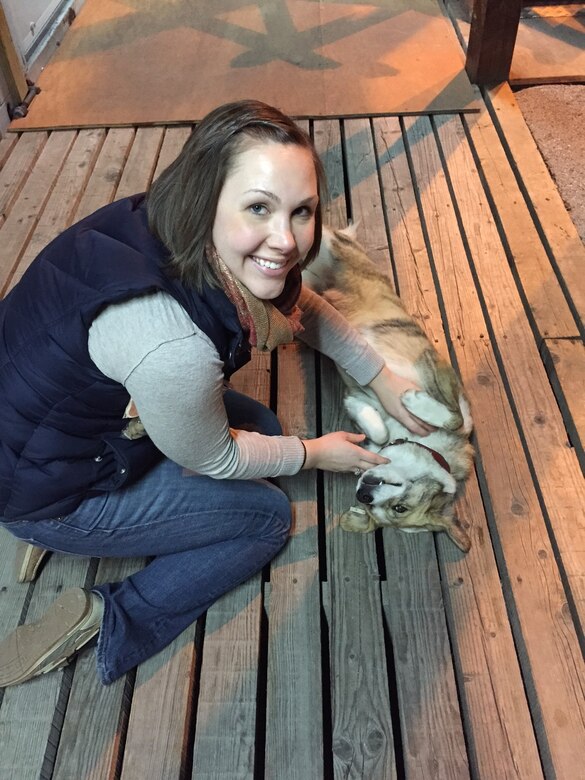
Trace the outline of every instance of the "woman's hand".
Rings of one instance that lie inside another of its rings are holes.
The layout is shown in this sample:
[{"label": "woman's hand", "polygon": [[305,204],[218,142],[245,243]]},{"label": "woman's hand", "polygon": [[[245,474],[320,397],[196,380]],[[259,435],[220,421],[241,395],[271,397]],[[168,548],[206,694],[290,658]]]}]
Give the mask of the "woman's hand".
[{"label": "woman's hand", "polygon": [[413,382],[397,375],[385,366],[380,373],[373,379],[369,386],[377,396],[388,413],[394,417],[413,434],[424,436],[437,429],[411,414],[402,403],[401,396],[405,391],[411,389],[420,390],[421,388]]},{"label": "woman's hand", "polygon": [[317,468],[328,471],[339,472],[352,472],[363,471],[376,465],[387,463],[388,459],[357,445],[365,440],[365,434],[337,431],[317,438],[303,441],[306,452],[306,457],[303,469]]}]

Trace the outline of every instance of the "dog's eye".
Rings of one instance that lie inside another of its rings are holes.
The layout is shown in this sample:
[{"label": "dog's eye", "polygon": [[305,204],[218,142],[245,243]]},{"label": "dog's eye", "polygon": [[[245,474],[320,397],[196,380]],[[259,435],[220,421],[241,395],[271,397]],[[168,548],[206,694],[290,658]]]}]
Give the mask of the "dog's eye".
[{"label": "dog's eye", "polygon": [[408,507],[405,507],[407,506],[401,504],[397,504],[392,507],[392,509],[396,512],[400,514],[404,513],[408,511]]}]

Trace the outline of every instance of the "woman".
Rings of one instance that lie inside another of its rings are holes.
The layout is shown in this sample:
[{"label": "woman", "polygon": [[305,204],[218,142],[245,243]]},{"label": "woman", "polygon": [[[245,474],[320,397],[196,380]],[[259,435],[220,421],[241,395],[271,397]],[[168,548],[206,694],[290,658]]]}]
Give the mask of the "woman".
[{"label": "woman", "polygon": [[166,646],[220,596],[261,569],[285,545],[291,522],[290,504],[281,491],[265,479],[313,468],[349,473],[385,460],[359,446],[363,436],[341,431],[313,439],[284,436],[273,412],[226,386],[231,374],[249,360],[251,346],[267,351],[298,336],[339,363],[362,384],[371,386],[386,408],[415,433],[426,430],[400,403],[400,394],[410,385],[387,370],[380,359],[328,304],[301,286],[301,268],[315,256],[320,242],[323,169],[309,138],[276,109],[250,100],[218,107],[199,124],[177,159],[146,194],[112,203],[65,231],[44,250],[0,306],[0,442],[0,520],[18,538],[44,549],[91,556],[155,556],[150,565],[121,582],[65,592],[38,623],[18,628],[0,644],[0,686],[16,684],[57,667],[92,640],[97,641],[97,671],[106,685]]}]

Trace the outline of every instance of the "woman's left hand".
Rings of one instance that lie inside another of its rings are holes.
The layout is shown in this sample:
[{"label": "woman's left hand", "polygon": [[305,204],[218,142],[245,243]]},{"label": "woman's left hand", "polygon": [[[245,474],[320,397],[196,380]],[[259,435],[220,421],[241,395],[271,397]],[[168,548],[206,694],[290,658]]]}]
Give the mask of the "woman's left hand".
[{"label": "woman's left hand", "polygon": [[401,396],[407,390],[411,389],[420,390],[421,388],[412,381],[399,376],[385,366],[382,370],[372,381],[369,386],[377,396],[388,413],[394,417],[412,433],[421,436],[427,435],[437,429],[413,415],[402,403]]}]

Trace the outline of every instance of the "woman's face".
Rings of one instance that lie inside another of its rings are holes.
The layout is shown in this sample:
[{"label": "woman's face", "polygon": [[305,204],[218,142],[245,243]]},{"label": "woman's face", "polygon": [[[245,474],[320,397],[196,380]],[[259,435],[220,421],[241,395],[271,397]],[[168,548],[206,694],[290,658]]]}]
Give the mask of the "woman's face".
[{"label": "woman's face", "polygon": [[313,244],[316,210],[318,202],[317,177],[312,157],[309,151],[300,146],[250,140],[236,156],[232,170],[227,176],[219,198],[212,234],[214,245],[220,257],[237,279],[257,297],[265,300],[274,299],[282,292],[287,274],[294,265],[303,259]]}]

